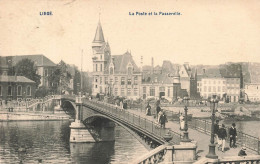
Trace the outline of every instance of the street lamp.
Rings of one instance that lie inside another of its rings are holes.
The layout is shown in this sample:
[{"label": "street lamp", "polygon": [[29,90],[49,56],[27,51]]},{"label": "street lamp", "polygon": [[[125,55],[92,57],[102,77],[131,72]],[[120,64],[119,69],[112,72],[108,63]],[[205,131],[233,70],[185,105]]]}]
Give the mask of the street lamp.
[{"label": "street lamp", "polygon": [[211,124],[212,122],[211,127],[211,137],[209,147],[209,153],[205,156],[208,158],[217,159],[218,157],[215,152],[214,136],[214,130],[215,114],[216,106],[218,102],[218,98],[217,100],[216,95],[213,95],[210,101],[210,106],[212,109]]},{"label": "street lamp", "polygon": [[190,99],[188,97],[184,97],[183,100],[185,105],[184,109],[185,113],[185,122],[183,136],[184,134],[182,141],[183,142],[189,142],[192,140],[189,139],[188,132],[188,114],[187,116],[188,106],[187,108],[188,104],[188,103]]}]

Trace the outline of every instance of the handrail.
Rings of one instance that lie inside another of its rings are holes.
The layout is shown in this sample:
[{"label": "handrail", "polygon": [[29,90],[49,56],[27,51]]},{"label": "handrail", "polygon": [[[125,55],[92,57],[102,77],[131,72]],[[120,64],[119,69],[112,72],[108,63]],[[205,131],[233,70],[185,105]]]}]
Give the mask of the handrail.
[{"label": "handrail", "polygon": [[240,163],[253,163],[251,164],[256,163],[260,163],[260,155],[253,155],[249,156],[225,156],[219,159],[212,159],[206,158],[202,158],[199,160],[193,163],[194,164],[213,164],[211,163],[221,164]]},{"label": "handrail", "polygon": [[134,164],[153,163],[156,163],[163,162],[164,158],[164,156],[167,150],[166,151],[167,146],[166,145],[162,145],[150,151],[134,161],[130,162]]}]

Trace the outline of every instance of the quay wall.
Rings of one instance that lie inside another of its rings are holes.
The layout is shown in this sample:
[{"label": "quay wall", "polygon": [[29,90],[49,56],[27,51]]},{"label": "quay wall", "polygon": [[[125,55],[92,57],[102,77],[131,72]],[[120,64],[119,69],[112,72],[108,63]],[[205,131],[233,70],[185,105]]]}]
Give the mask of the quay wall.
[{"label": "quay wall", "polygon": [[32,121],[49,120],[68,120],[69,118],[69,116],[63,115],[62,116],[60,115],[47,114],[35,113],[15,113],[5,112],[1,112],[0,115],[0,121]]}]

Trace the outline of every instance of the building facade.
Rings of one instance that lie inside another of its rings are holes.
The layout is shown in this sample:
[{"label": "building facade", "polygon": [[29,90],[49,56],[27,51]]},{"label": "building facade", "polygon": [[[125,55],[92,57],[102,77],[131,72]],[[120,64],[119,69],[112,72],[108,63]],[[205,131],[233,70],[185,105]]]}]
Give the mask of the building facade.
[{"label": "building facade", "polygon": [[140,97],[140,88],[142,81],[142,75],[139,69],[133,59],[131,53],[127,51],[127,52],[121,55],[111,55],[110,47],[108,42],[105,42],[102,27],[100,21],[97,26],[96,33],[94,39],[92,43],[93,57],[92,56],[93,64],[93,74],[92,95],[95,96],[99,94],[118,96],[136,99]]},{"label": "building facade", "polygon": [[245,95],[246,99],[247,99],[252,102],[259,102],[260,100],[260,83],[246,83],[245,86]]},{"label": "building facade", "polygon": [[36,86],[35,82],[23,76],[13,76],[1,75],[0,78],[0,99],[3,100],[21,100],[23,99],[30,100],[30,99],[35,97],[35,94]]},{"label": "building facade", "polygon": [[212,95],[217,95],[220,99],[224,99],[223,98],[226,93],[226,79],[225,79],[221,77],[203,77],[199,83],[198,84],[200,85],[198,89],[200,90],[200,94],[203,99],[207,99],[212,97]]}]

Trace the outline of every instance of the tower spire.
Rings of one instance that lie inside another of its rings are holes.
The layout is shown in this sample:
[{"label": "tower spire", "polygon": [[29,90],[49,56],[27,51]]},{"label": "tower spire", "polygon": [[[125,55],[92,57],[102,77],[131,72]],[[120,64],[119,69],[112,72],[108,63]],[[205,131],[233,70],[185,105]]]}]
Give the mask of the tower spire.
[{"label": "tower spire", "polygon": [[95,43],[99,42],[97,43],[105,42],[105,41],[102,28],[100,21],[100,17],[99,19],[98,26],[97,25],[96,33],[94,38],[93,43],[95,42]]}]

